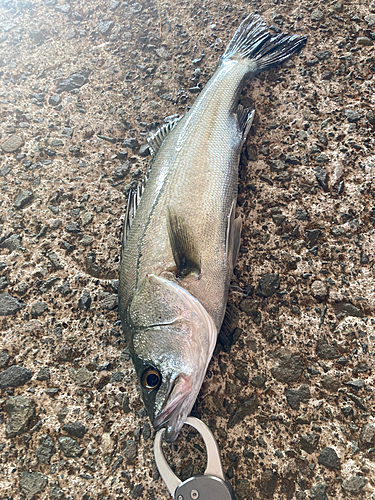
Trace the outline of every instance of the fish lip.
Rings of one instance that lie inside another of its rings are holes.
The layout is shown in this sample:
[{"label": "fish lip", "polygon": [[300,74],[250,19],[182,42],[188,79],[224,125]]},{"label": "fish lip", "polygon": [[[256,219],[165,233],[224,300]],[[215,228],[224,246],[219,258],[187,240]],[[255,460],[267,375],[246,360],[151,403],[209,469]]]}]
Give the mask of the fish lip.
[{"label": "fish lip", "polygon": [[191,392],[192,386],[192,377],[182,374],[178,375],[170,385],[169,389],[162,408],[157,416],[153,419],[153,425],[156,430],[160,429],[173,419],[174,421],[171,426],[167,426],[172,428],[177,421],[180,409],[186,399]]}]

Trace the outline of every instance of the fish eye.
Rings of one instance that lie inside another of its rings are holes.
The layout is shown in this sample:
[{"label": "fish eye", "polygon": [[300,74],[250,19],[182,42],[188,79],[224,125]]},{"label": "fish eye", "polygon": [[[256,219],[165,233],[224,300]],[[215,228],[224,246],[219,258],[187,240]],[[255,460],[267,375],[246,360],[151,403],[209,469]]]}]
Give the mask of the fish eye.
[{"label": "fish eye", "polygon": [[161,376],[159,372],[159,371],[152,367],[150,367],[146,369],[142,375],[141,381],[142,385],[145,389],[152,390],[158,387],[161,381]]}]

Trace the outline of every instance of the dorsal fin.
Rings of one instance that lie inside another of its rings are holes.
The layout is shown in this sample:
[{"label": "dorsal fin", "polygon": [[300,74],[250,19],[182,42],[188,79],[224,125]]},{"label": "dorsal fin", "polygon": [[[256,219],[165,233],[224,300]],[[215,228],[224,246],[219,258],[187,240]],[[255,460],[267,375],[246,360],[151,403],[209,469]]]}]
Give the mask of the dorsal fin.
[{"label": "dorsal fin", "polygon": [[142,195],[148,178],[146,174],[144,179],[137,185],[137,188],[130,190],[128,200],[124,223],[123,234],[122,247],[122,251],[124,250],[125,244],[127,240],[128,234],[132,224]]},{"label": "dorsal fin", "polygon": [[184,116],[180,116],[168,122],[159,129],[147,139],[152,157],[155,155],[166,137],[181,119]]},{"label": "dorsal fin", "polygon": [[191,229],[186,222],[182,215],[180,214],[174,209],[168,206],[167,209],[167,226],[170,243],[174,260],[177,267],[178,277],[183,278],[193,273],[199,275],[201,270],[200,257],[194,241],[193,235]]}]

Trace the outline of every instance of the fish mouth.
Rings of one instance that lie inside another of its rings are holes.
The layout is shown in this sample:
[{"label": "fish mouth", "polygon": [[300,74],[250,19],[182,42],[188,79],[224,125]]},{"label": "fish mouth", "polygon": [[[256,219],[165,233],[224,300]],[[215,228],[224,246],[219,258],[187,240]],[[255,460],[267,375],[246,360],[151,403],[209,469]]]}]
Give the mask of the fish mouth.
[{"label": "fish mouth", "polygon": [[192,390],[192,377],[181,373],[171,384],[169,390],[162,408],[158,415],[154,418],[153,425],[156,430],[160,429],[162,427],[166,427],[165,434],[165,438],[168,442],[172,442],[176,439],[179,432],[184,424],[186,418],[191,409],[189,396]]}]

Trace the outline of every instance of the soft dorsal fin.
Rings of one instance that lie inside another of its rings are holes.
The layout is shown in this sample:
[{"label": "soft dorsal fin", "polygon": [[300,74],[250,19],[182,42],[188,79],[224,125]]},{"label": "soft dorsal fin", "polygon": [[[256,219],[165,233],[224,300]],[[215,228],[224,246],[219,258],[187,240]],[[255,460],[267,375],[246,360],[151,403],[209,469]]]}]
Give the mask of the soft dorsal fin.
[{"label": "soft dorsal fin", "polygon": [[146,175],[145,177],[138,185],[136,189],[132,189],[129,193],[128,202],[125,217],[123,231],[122,251],[124,250],[125,244],[127,240],[128,234],[132,224],[142,195],[148,178]]},{"label": "soft dorsal fin", "polygon": [[183,116],[180,116],[168,122],[159,129],[147,139],[149,146],[150,151],[152,157],[156,154],[167,135],[170,133]]},{"label": "soft dorsal fin", "polygon": [[176,264],[179,277],[183,278],[193,273],[194,274],[199,275],[201,270],[200,257],[194,241],[193,235],[191,229],[188,225],[183,217],[174,209],[168,206],[167,209],[167,226],[170,243],[174,260]]},{"label": "soft dorsal fin", "polygon": [[226,253],[228,262],[230,266],[235,267],[235,265],[240,246],[242,223],[241,215],[235,219],[235,212],[236,200],[233,200],[228,218],[227,234],[226,243]]}]

